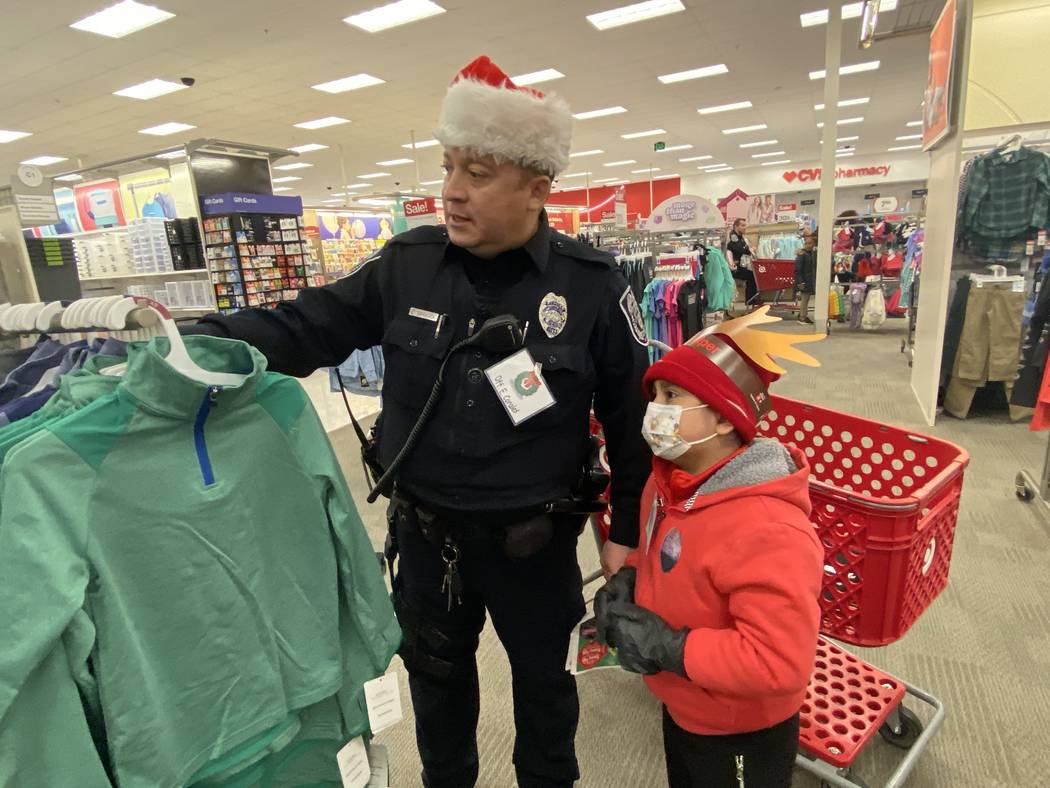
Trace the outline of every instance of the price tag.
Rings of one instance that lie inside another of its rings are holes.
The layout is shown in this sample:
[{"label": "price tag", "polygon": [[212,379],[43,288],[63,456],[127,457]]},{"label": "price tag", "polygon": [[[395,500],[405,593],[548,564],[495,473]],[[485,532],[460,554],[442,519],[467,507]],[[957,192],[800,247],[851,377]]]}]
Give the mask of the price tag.
[{"label": "price tag", "polygon": [[337,753],[337,761],[339,766],[343,788],[367,788],[371,777],[371,769],[366,748],[363,737],[356,737]]},{"label": "price tag", "polygon": [[392,672],[364,684],[364,689],[370,728],[374,736],[402,721],[403,717],[397,673]]},{"label": "price tag", "polygon": [[1039,230],[1037,237],[1037,246],[1044,247],[1046,246],[1047,236],[1046,230]]}]

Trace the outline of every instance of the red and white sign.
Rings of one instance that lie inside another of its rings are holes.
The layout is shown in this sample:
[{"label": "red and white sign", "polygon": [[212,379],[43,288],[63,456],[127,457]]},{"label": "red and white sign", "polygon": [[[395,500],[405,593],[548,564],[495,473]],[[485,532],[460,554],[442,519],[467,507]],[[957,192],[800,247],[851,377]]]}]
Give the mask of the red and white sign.
[{"label": "red and white sign", "polygon": [[403,203],[403,207],[406,223],[409,229],[421,226],[437,224],[437,211],[435,197],[407,200]]},{"label": "red and white sign", "polygon": [[776,210],[776,222],[784,222],[796,220],[797,215],[797,203],[792,202],[790,203],[778,203]]},{"label": "red and white sign", "polygon": [[[843,167],[837,168],[835,176],[836,180],[843,180],[874,177],[883,178],[888,177],[892,165],[885,164],[868,167],[859,167],[853,168]],[[820,181],[822,172],[820,168],[785,171],[781,177],[788,183],[800,182],[800,183]]]}]

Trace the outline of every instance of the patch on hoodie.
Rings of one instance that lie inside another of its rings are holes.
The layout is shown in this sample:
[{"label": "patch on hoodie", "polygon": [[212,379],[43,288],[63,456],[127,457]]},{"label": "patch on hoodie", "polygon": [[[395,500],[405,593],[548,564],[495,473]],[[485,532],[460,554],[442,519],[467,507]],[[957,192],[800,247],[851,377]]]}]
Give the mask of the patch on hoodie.
[{"label": "patch on hoodie", "polygon": [[660,555],[661,567],[665,573],[669,572],[676,566],[680,559],[682,546],[682,539],[680,531],[676,528],[672,528],[667,534],[664,539],[660,549]]}]

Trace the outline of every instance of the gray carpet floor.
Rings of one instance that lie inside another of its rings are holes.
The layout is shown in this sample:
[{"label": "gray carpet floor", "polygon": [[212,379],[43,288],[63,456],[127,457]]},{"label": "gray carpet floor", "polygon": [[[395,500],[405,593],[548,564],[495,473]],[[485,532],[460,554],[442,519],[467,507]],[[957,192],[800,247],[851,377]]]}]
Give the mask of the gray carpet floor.
[{"label": "gray carpet floor", "polygon": [[[947,705],[947,720],[907,783],[915,788],[1032,788],[1050,785],[1050,527],[1033,505],[1022,503],[1014,495],[1013,477],[1021,467],[1040,471],[1048,436],[1029,433],[1024,424],[1011,424],[1004,413],[989,413],[961,421],[945,415],[933,431],[925,428],[911,392],[906,358],[899,352],[904,321],[891,321],[875,334],[838,329],[827,341],[806,347],[823,362],[819,370],[793,366],[774,392],[941,437],[964,446],[970,456],[948,587],[901,641],[881,649],[852,649],[875,665],[939,697]],[[617,671],[604,671],[579,679],[582,712],[577,744],[583,787],[666,785],[657,705],[637,677]],[[478,656],[482,688],[482,717],[479,729],[482,788],[511,788],[515,785],[511,760],[514,733],[508,665],[502,649],[491,628],[485,630]],[[401,788],[421,785],[406,676],[400,672],[406,720],[378,737],[390,749],[392,785]],[[332,435],[361,512],[377,546],[383,537],[383,507],[367,505],[354,434],[347,428]],[[855,763],[855,771],[872,786],[882,785],[902,753],[876,738]],[[585,573],[598,566],[593,540],[584,537],[580,544],[580,561]],[[796,770],[795,788],[815,788],[819,781]],[[928,716],[922,705],[909,703],[922,718]]]}]

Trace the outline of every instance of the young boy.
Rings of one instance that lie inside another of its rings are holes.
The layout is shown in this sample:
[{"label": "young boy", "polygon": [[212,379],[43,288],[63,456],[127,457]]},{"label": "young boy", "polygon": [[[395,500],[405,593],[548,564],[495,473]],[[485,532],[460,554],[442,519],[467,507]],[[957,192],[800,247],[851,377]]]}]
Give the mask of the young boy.
[{"label": "young boy", "polygon": [[704,331],[654,364],[644,378],[650,400],[642,430],[655,455],[652,474],[642,497],[640,546],[598,595],[595,604],[600,639],[617,650],[622,667],[645,675],[649,688],[664,703],[664,743],[670,788],[789,788],[799,732],[799,712],[814,664],[819,618],[818,597],[825,555],[809,520],[808,464],[802,451],[756,435],[757,425],[771,408],[767,386],[783,372],[770,354],[816,366],[816,361],[792,345],[823,338],[751,330],[754,324],[776,321],[763,309]]}]

